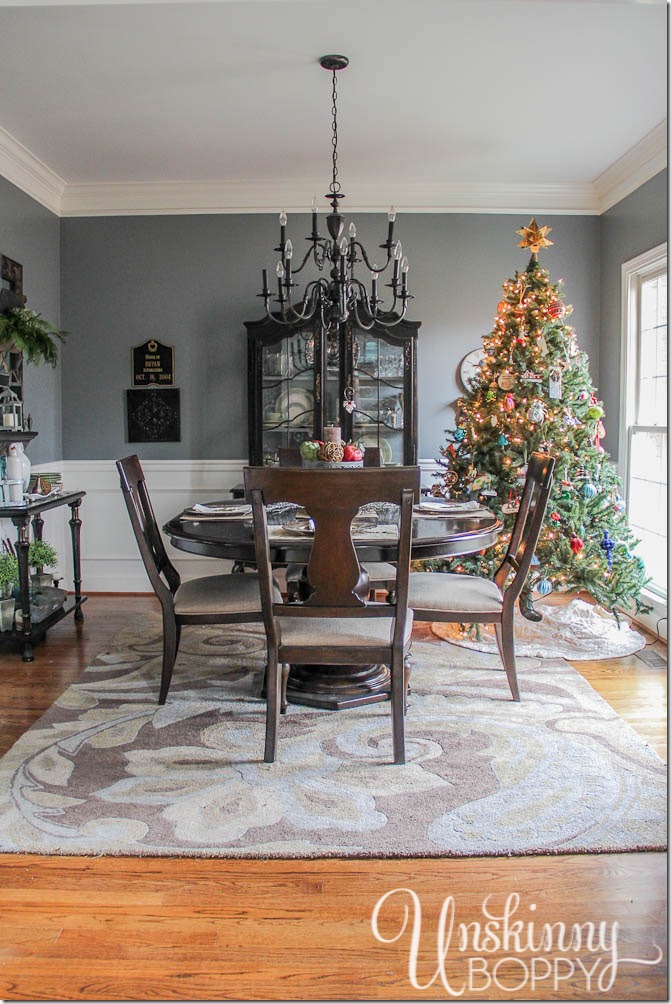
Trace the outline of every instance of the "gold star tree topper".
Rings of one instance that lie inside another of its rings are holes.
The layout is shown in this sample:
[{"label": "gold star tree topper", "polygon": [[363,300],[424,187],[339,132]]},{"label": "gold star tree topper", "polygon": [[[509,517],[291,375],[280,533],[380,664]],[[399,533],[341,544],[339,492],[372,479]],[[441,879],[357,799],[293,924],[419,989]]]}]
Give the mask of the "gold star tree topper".
[{"label": "gold star tree topper", "polygon": [[529,248],[535,254],[543,248],[554,244],[546,236],[551,232],[551,228],[547,226],[539,227],[536,221],[533,217],[529,225],[515,232],[524,238],[519,242],[518,247],[523,248]]}]

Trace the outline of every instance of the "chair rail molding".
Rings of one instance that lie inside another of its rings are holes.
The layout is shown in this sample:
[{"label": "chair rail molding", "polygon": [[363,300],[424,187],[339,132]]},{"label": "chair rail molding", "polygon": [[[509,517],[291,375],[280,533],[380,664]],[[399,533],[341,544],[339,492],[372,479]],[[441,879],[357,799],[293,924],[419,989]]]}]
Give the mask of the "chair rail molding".
[{"label": "chair rail molding", "polygon": [[[33,471],[61,469],[65,490],[82,489],[87,493],[81,505],[82,590],[84,594],[96,592],[153,593],[135,543],[121,491],[114,458],[107,460],[50,462],[34,466]],[[242,482],[246,459],[222,460],[142,460],[159,527],[179,511],[198,501],[212,501],[230,498],[230,488]],[[69,511],[53,510],[45,514],[44,535],[64,559],[57,572],[65,577],[64,588],[72,589],[72,570],[69,549]],[[184,580],[200,575],[230,570],[230,563],[177,551],[165,541],[169,555]]]}]

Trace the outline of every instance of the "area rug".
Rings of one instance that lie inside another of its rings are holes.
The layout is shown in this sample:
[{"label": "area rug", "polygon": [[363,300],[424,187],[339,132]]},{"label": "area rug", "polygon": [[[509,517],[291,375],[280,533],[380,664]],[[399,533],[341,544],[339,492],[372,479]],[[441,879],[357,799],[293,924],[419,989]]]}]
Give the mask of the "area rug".
[{"label": "area rug", "polygon": [[[624,616],[617,622],[612,614],[597,606],[575,598],[565,605],[558,606],[535,602],[535,609],[544,616],[541,622],[531,622],[518,614],[515,619],[515,638],[516,654],[548,659],[557,657],[577,661],[611,659],[633,654],[645,648],[645,638],[631,627]],[[437,622],[430,626],[436,636],[453,644],[481,652],[496,653],[497,649],[493,625],[474,625],[466,632],[462,631],[461,625]]]},{"label": "area rug", "polygon": [[281,721],[278,762],[262,762],[265,706],[258,696],[265,653],[264,637],[258,627],[186,628],[168,701],[161,709],[156,702],[160,669],[160,624],[156,618],[137,618],[0,761],[0,851],[29,853],[254,857],[468,856],[661,849],[665,844],[665,769],[661,760],[567,663],[520,660],[521,704],[513,703],[497,659],[436,642],[415,643],[411,702],[407,717],[407,765],[392,765],[389,703],[336,712],[292,706]]}]

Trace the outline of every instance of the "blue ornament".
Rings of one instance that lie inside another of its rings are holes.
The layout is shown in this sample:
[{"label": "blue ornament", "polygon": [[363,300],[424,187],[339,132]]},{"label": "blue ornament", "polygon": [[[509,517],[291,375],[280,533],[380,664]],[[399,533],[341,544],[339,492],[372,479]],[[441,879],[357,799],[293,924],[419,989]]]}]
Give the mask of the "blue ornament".
[{"label": "blue ornament", "polygon": [[537,585],[537,591],[541,596],[545,596],[549,594],[553,589],[551,581],[547,579],[541,579]]},{"label": "blue ornament", "polygon": [[465,437],[466,433],[464,428],[458,427],[454,433],[454,440],[458,442],[462,441]]},{"label": "blue ornament", "polygon": [[597,488],[590,482],[588,482],[583,485],[582,490],[583,497],[586,499],[590,499],[594,498],[597,494]]},{"label": "blue ornament", "polygon": [[503,433],[498,436],[497,442],[499,446],[504,447],[508,445],[509,441],[508,437]]},{"label": "blue ornament", "polygon": [[609,570],[612,570],[613,564],[613,551],[616,545],[615,542],[610,537],[609,530],[604,530],[603,537],[600,543],[600,548],[605,552]]},{"label": "blue ornament", "polygon": [[625,500],[618,494],[616,494],[613,506],[614,511],[617,513],[623,512],[625,510],[626,506]]}]

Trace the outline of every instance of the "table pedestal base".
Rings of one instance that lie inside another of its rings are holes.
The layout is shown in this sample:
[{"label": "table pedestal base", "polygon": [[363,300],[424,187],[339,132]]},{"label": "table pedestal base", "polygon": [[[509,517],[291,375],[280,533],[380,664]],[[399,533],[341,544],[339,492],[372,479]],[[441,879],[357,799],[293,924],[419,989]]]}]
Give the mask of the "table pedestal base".
[{"label": "table pedestal base", "polygon": [[349,665],[292,665],[289,673],[287,685],[287,697],[288,703],[324,708],[330,710],[340,710],[390,700],[390,674],[387,666],[376,664],[367,666]]}]

